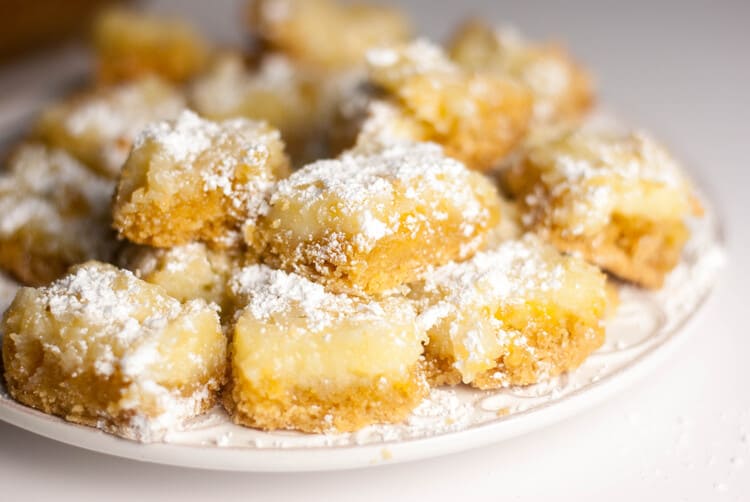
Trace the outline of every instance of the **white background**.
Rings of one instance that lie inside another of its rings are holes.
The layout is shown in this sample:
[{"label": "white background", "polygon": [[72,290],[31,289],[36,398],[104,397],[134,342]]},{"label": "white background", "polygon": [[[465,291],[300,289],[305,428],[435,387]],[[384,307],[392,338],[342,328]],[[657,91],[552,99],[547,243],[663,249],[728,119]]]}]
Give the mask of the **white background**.
[{"label": "white background", "polygon": [[[666,142],[710,190],[724,216],[730,260],[712,297],[686,331],[683,343],[668,362],[638,385],[590,411],[542,431],[477,450],[420,462],[344,472],[276,475],[210,472],[157,466],[109,457],[60,444],[0,423],[0,500],[125,500],[431,500],[696,500],[750,500],[750,336],[747,329],[750,257],[750,95],[750,1],[650,1],[482,2],[478,1],[442,2],[422,0],[406,2],[420,28],[431,36],[444,36],[455,22],[471,12],[502,23],[516,24],[531,36],[562,39],[597,73],[602,101],[630,121],[645,126]],[[188,11],[206,30],[228,41],[236,40],[236,2],[154,1],[160,11]],[[15,76],[0,71],[0,90],[18,84]]]}]

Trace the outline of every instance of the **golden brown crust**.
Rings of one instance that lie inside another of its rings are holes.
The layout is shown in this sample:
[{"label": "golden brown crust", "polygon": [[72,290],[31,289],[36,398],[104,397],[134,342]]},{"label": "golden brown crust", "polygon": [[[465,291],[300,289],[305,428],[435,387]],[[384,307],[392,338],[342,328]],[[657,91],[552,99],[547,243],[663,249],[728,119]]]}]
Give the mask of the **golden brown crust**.
[{"label": "golden brown crust", "polygon": [[230,289],[243,307],[235,316],[231,349],[231,384],[224,394],[224,404],[236,423],[266,429],[291,429],[309,432],[350,431],[370,424],[402,420],[424,397],[428,389],[420,363],[426,334],[418,322],[411,302],[402,297],[392,296],[378,300],[330,293],[322,286],[296,274],[290,274],[261,265],[252,265],[241,270],[232,278]]},{"label": "golden brown crust", "polygon": [[277,184],[269,197],[269,209],[259,218],[258,227],[251,237],[257,242],[258,253],[264,263],[321,282],[334,291],[356,294],[377,294],[415,279],[428,268],[472,256],[486,240],[489,232],[500,220],[500,203],[496,188],[484,177],[445,155],[436,144],[406,144],[388,146],[375,152],[349,151],[336,160],[320,161],[309,165]]},{"label": "golden brown crust", "polygon": [[503,243],[493,250],[480,253],[465,262],[446,265],[428,274],[423,281],[411,285],[410,296],[420,308],[420,315],[427,328],[430,340],[425,349],[428,374],[432,383],[454,385],[462,381],[478,388],[498,388],[510,385],[528,385],[576,368],[603,343],[605,334],[604,322],[611,299],[606,289],[606,276],[593,266],[578,258],[563,255],[534,235],[528,235],[520,240]]},{"label": "golden brown crust", "polygon": [[432,387],[445,386],[455,386],[462,383],[462,378],[460,373],[453,365],[454,361],[448,358],[442,357],[438,354],[431,352],[429,344],[427,344],[425,352],[425,359],[424,366],[427,380]]},{"label": "golden brown crust", "polygon": [[[575,369],[583,363],[589,355],[601,346],[605,339],[605,331],[603,327],[596,327],[583,323],[573,315],[562,318],[557,318],[550,324],[546,324],[544,329],[535,330],[532,323],[528,323],[523,331],[526,340],[523,345],[510,344],[503,355],[497,359],[497,366],[475,376],[470,386],[481,389],[493,389],[506,387],[510,385],[530,385]],[[462,383],[461,373],[454,367],[454,361],[432,352],[428,343],[425,351],[427,376],[431,386],[447,385],[454,386]],[[511,317],[507,311],[501,315],[505,318]]]},{"label": "golden brown crust", "polygon": [[527,204],[527,197],[544,197],[548,190],[539,191],[540,184],[537,176],[524,176],[521,169],[513,169],[506,178],[512,192],[518,194],[519,207],[528,229],[537,233],[560,250],[569,253],[578,253],[588,261],[623,279],[647,288],[656,289],[661,287],[667,274],[679,263],[681,251],[689,236],[689,230],[683,221],[655,221],[642,217],[613,214],[609,223],[594,237],[571,235],[569,227],[559,227],[548,221],[547,213],[549,209],[532,198],[534,204]]},{"label": "golden brown crust", "polygon": [[266,388],[245,388],[241,393],[231,384],[227,386],[223,394],[223,403],[235,423],[265,430],[287,429],[313,433],[354,431],[371,424],[400,422],[427,396],[429,388],[418,365],[410,371],[409,379],[382,386],[370,380],[363,381],[361,385],[351,386],[322,394],[308,388],[290,389],[285,398],[268,396]]},{"label": "golden brown crust", "polygon": [[[226,221],[227,206],[219,193],[206,193],[202,199],[177,195],[169,201],[168,214],[159,214],[157,208],[150,209],[140,205],[138,200],[134,198],[124,203],[116,203],[114,217],[114,225],[120,231],[120,235],[135,243],[165,248],[186,244],[194,240],[212,243],[219,247],[228,234],[238,226],[238,221]],[[199,220],[195,215],[200,215]]]},{"label": "golden brown crust", "polygon": [[[591,326],[573,314],[555,320],[556,326],[547,326],[542,330],[537,330],[529,324],[524,331],[526,341],[524,345],[510,345],[508,352],[499,359],[497,368],[481,374],[472,382],[472,386],[482,389],[489,389],[512,385],[526,385],[533,384],[575,369],[583,363],[587,357],[604,343],[605,331],[603,326]],[[502,314],[503,318],[513,315],[507,312]],[[496,373],[501,373],[503,377],[498,377]]]},{"label": "golden brown crust", "polygon": [[[45,373],[43,381],[22,380],[8,368],[15,368],[14,359],[16,351],[12,338],[7,336],[3,348],[3,358],[5,370],[4,379],[8,392],[16,401],[45,413],[61,417],[67,421],[97,428],[128,439],[143,441],[150,441],[156,439],[145,429],[135,424],[147,417],[158,415],[161,411],[155,402],[143,401],[138,409],[118,409],[114,414],[110,413],[114,405],[121,397],[122,389],[129,383],[118,373],[104,380],[92,371],[88,371],[77,376],[73,385],[65,384],[64,396],[54,392],[42,392],[40,388],[53,382],[69,382],[69,376],[61,371],[59,367]],[[198,387],[185,389],[181,397],[189,404],[190,415],[198,415],[204,413],[217,404],[217,396],[222,386],[219,380],[211,380]],[[178,405],[178,400],[172,405]]]},{"label": "golden brown crust", "polygon": [[594,239],[564,237],[553,230],[543,229],[542,233],[549,242],[565,252],[578,253],[591,262],[621,278],[647,288],[656,289],[661,287],[667,274],[679,263],[682,248],[689,238],[689,231],[682,221],[666,222],[655,222],[640,218],[626,218],[615,215],[611,224],[598,236]]}]

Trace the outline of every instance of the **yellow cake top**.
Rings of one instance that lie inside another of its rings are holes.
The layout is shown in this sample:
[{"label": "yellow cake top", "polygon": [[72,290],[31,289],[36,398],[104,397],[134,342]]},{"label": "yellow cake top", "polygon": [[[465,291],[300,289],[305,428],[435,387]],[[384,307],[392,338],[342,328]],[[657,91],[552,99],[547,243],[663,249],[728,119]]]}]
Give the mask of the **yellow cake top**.
[{"label": "yellow cake top", "polygon": [[18,297],[32,298],[37,307],[36,311],[50,316],[58,326],[55,337],[60,340],[47,340],[62,350],[61,361],[72,373],[93,360],[93,368],[100,375],[111,375],[117,370],[130,377],[138,379],[146,378],[148,367],[158,361],[159,339],[168,324],[183,316],[196,314],[207,309],[207,304],[201,300],[192,300],[184,304],[166,295],[161,288],[141,281],[130,272],[118,269],[111,265],[95,262],[88,262],[75,268],[70,274],[43,288],[22,290]]},{"label": "yellow cake top", "polygon": [[[489,251],[480,252],[467,261],[450,263],[438,268],[426,275],[420,287],[427,295],[439,299],[421,313],[421,321],[428,328],[458,310],[469,307],[533,302],[554,296],[555,303],[573,308],[590,289],[584,278],[589,277],[593,282],[603,286],[605,278],[596,268],[579,259],[562,254],[533,234],[526,234],[523,238],[506,242]],[[496,319],[500,328],[502,322]]]},{"label": "yellow cake top", "polygon": [[[655,220],[679,220],[698,209],[688,181],[679,165],[661,145],[644,133],[636,132],[627,134],[589,133],[574,133],[550,144],[536,148],[529,152],[524,163],[527,170],[538,175],[547,192],[546,196],[534,193],[526,194],[524,202],[531,207],[541,207],[550,223],[573,235],[591,234],[608,223],[613,213],[642,216]],[[532,215],[526,214],[524,224],[533,224]]]},{"label": "yellow cake top", "polygon": [[324,287],[297,274],[273,269],[264,265],[250,265],[239,270],[230,281],[230,289],[244,307],[238,314],[250,312],[257,321],[271,322],[277,326],[298,326],[300,320],[304,320],[305,328],[312,332],[319,332],[342,320],[353,323],[362,322],[383,322],[386,318],[393,322],[414,317],[414,312],[408,302],[388,302],[388,317],[382,303],[372,300],[329,292]]},{"label": "yellow cake top", "polygon": [[[232,200],[233,205],[238,209],[249,203],[259,203],[259,199],[256,195],[267,190],[273,181],[273,169],[257,169],[258,176],[253,177],[245,183],[235,183],[239,165],[264,166],[272,157],[269,144],[280,141],[280,133],[263,122],[244,119],[233,119],[220,122],[215,122],[203,119],[193,112],[186,110],[181,113],[175,121],[164,121],[152,123],[137,136],[133,146],[134,150],[141,148],[148,144],[153,145],[159,153],[171,162],[167,168],[160,170],[165,179],[174,178],[173,191],[179,192],[181,184],[179,180],[183,170],[191,170],[199,157],[209,151],[219,156],[215,161],[207,164],[208,168],[200,170],[204,191],[219,191]],[[238,157],[233,150],[222,152],[222,145],[241,142],[244,157]]]},{"label": "yellow cake top", "polygon": [[[291,202],[309,210],[324,200],[330,200],[335,206],[335,213],[341,215],[340,223],[348,227],[359,249],[365,251],[371,249],[379,239],[395,233],[403,226],[413,222],[402,220],[403,213],[392,207],[400,197],[427,207],[423,213],[413,212],[408,217],[440,220],[448,217],[447,208],[461,210],[464,235],[473,235],[477,224],[484,222],[489,218],[489,209],[483,206],[472,181],[474,174],[461,163],[444,155],[440,146],[430,143],[390,145],[375,153],[347,152],[337,159],[318,161],[305,167],[278,183],[270,199],[270,206]],[[329,230],[346,231],[331,224]],[[328,214],[331,208],[327,205],[322,209]],[[327,215],[322,221],[330,219]]]}]

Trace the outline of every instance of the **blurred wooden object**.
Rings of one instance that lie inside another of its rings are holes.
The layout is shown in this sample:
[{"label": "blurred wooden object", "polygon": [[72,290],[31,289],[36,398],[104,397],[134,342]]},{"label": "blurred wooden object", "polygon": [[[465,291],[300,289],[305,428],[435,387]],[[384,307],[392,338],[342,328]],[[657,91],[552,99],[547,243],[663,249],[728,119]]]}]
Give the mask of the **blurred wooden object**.
[{"label": "blurred wooden object", "polygon": [[102,7],[116,3],[121,3],[121,0],[0,0],[0,63],[24,54],[31,50],[60,43],[66,39],[78,35],[85,34],[92,18]]}]

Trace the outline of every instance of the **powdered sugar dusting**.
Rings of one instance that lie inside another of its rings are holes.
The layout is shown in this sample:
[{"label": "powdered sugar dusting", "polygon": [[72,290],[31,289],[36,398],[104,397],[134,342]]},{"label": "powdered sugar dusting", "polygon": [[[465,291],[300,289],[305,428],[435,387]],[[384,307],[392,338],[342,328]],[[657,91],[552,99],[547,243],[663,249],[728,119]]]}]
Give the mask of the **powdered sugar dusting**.
[{"label": "powdered sugar dusting", "polygon": [[390,102],[377,100],[369,103],[366,107],[366,117],[360,128],[354,150],[363,153],[374,153],[385,148],[390,145],[413,143],[419,139],[419,135],[413,123],[399,107]]},{"label": "powdered sugar dusting", "polygon": [[[440,301],[423,312],[421,316],[423,322],[429,327],[457,307],[475,304],[494,304],[500,302],[523,302],[538,292],[546,293],[561,288],[564,271],[561,257],[551,260],[558,255],[534,235],[529,234],[521,239],[501,244],[494,250],[477,253],[474,257],[464,262],[448,264],[438,268],[425,276],[423,287],[426,292],[441,291]],[[484,298],[482,302],[477,302],[477,296]]]},{"label": "powdered sugar dusting", "polygon": [[172,118],[186,105],[181,95],[157,79],[145,79],[115,87],[70,103],[67,108],[51,109],[50,118],[53,112],[62,114],[63,126],[69,135],[81,141],[94,137],[100,146],[99,159],[106,173],[116,176],[125,160],[132,142],[141,129],[153,120]]},{"label": "powdered sugar dusting", "polygon": [[365,56],[372,77],[377,83],[388,87],[395,86],[412,76],[437,73],[457,73],[459,69],[446,55],[440,47],[425,39],[417,39],[416,41],[400,46],[369,49]]},{"label": "powdered sugar dusting", "polygon": [[272,269],[264,265],[251,265],[240,270],[231,279],[230,288],[234,295],[242,300],[244,311],[249,311],[256,320],[267,321],[273,318],[276,323],[282,324],[291,319],[304,318],[307,326],[312,332],[319,331],[329,326],[338,319],[361,320],[385,315],[381,305],[374,301],[366,301],[340,294],[330,293],[322,286],[296,274]]},{"label": "powdered sugar dusting", "polygon": [[[374,154],[355,150],[345,153],[339,159],[318,161],[303,168],[278,184],[270,199],[271,206],[291,200],[308,209],[323,200],[330,200],[337,205],[339,212],[359,221],[355,242],[361,250],[370,250],[380,238],[396,233],[402,226],[413,224],[413,218],[438,218],[447,206],[461,212],[465,235],[472,235],[475,225],[488,218],[488,211],[482,204],[469,180],[472,175],[463,164],[445,156],[439,146],[431,143],[389,145]],[[404,220],[401,213],[387,210],[387,205],[400,196],[416,205],[430,208]]]},{"label": "powdered sugar dusting", "polygon": [[[80,206],[82,198],[88,208],[85,216],[97,218],[108,211],[114,183],[94,175],[86,168],[62,150],[50,149],[38,144],[28,144],[18,150],[11,161],[8,171],[0,176],[0,237],[10,236],[20,228],[32,222],[45,227],[51,231],[63,232],[63,225],[72,221],[73,217],[66,218],[63,214],[70,214],[73,207]],[[95,237],[102,238],[99,232]],[[89,239],[81,236],[84,242]]]},{"label": "powdered sugar dusting", "polygon": [[24,146],[18,150],[14,156],[9,169],[15,176],[21,190],[27,190],[33,193],[50,197],[63,197],[61,188],[69,189],[74,188],[85,200],[88,206],[98,213],[109,205],[113,189],[113,183],[94,174],[87,168],[76,160],[63,150],[45,147],[38,144],[31,143]]},{"label": "powdered sugar dusting", "polygon": [[[127,345],[139,338],[153,334],[166,326],[167,322],[177,317],[183,310],[178,301],[164,295],[154,295],[144,299],[141,291],[143,284],[131,273],[111,266],[92,263],[79,267],[72,273],[53,283],[48,287],[39,289],[38,303],[46,307],[51,314],[64,323],[76,319],[88,325],[100,328],[91,332],[95,336],[105,337],[118,346]],[[142,315],[145,307],[151,314]]]},{"label": "powdered sugar dusting", "polygon": [[463,429],[470,423],[474,406],[462,400],[454,390],[433,388],[428,396],[413,410],[411,414],[403,424],[370,426],[352,434],[354,444],[368,444],[376,441],[383,442],[389,442],[407,439],[414,439],[443,434]]},{"label": "powdered sugar dusting", "polygon": [[[619,388],[629,380],[621,378],[626,374],[634,375],[645,354],[654,353],[673,338],[679,337],[679,329],[698,308],[710,289],[723,260],[715,216],[708,207],[706,217],[693,223],[692,234],[682,261],[666,282],[663,290],[654,293],[625,286],[621,288],[623,306],[609,322],[607,350],[595,353],[576,371],[535,386],[486,392],[460,387],[450,390],[436,389],[405,423],[369,427],[372,433],[310,435],[285,432],[266,432],[235,426],[220,407],[193,422],[178,425],[176,420],[164,419],[164,425],[170,433],[162,438],[167,442],[214,448],[219,447],[242,448],[247,454],[246,469],[268,468],[268,456],[264,449],[300,448],[298,460],[308,457],[306,450],[343,446],[369,445],[403,441],[486,426],[495,439],[518,433],[518,425],[533,417],[552,417],[558,404],[577,407],[572,400],[565,401],[573,393],[584,394],[589,387],[598,386],[599,390]],[[141,440],[153,429],[146,417],[133,418],[132,428],[145,430],[129,436]],[[170,409],[199,411],[195,400],[181,401],[176,398]],[[18,406],[4,393],[0,391],[0,402],[4,406]],[[636,346],[619,342],[632,339],[635,331],[639,342]],[[4,293],[4,283],[0,275],[0,312]],[[142,456],[148,459],[150,450],[143,449]],[[392,446],[397,461],[399,450]],[[30,419],[39,420],[38,416],[29,415]]]},{"label": "powdered sugar dusting", "polygon": [[524,163],[516,168],[521,172],[525,169],[539,174],[540,181],[531,192],[525,194],[524,202],[531,210],[522,216],[525,226],[533,225],[539,218],[546,218],[547,223],[562,229],[563,234],[591,235],[608,223],[613,213],[640,214],[653,219],[679,220],[687,216],[694,210],[695,205],[691,187],[680,166],[664,148],[644,133],[614,134],[600,133],[575,133],[551,144],[531,150]]},{"label": "powdered sugar dusting", "polygon": [[199,154],[211,146],[212,138],[220,133],[218,124],[200,119],[195,113],[188,111],[183,111],[173,123],[165,121],[153,123],[147,126],[136,138],[133,146],[136,150],[148,142],[157,142],[165,155],[177,162],[193,162]]},{"label": "powdered sugar dusting", "polygon": [[503,320],[494,314],[502,305],[521,304],[541,295],[553,293],[562,287],[566,270],[563,257],[537,237],[530,234],[520,240],[503,243],[493,250],[478,253],[468,261],[447,264],[427,274],[423,281],[414,285],[412,296],[422,306],[418,321],[429,332],[434,344],[452,344],[453,366],[459,371],[465,382],[470,382],[480,373],[496,365],[496,359],[509,344],[524,346],[530,351],[522,334],[506,326]]},{"label": "powdered sugar dusting", "polygon": [[62,219],[56,208],[47,201],[36,198],[5,196],[0,195],[0,237],[7,237],[11,236],[21,228],[33,221],[38,221],[40,225],[54,231],[62,229],[64,224]]},{"label": "powdered sugar dusting", "polygon": [[[23,252],[32,256],[32,261],[44,256],[58,256],[62,260],[100,258],[105,259],[109,257],[114,246],[109,225],[109,207],[114,186],[112,181],[97,176],[65,152],[37,144],[26,144],[19,148],[13,156],[6,171],[0,175],[0,240],[8,239],[23,247]],[[9,268],[17,265],[5,263]]]}]

